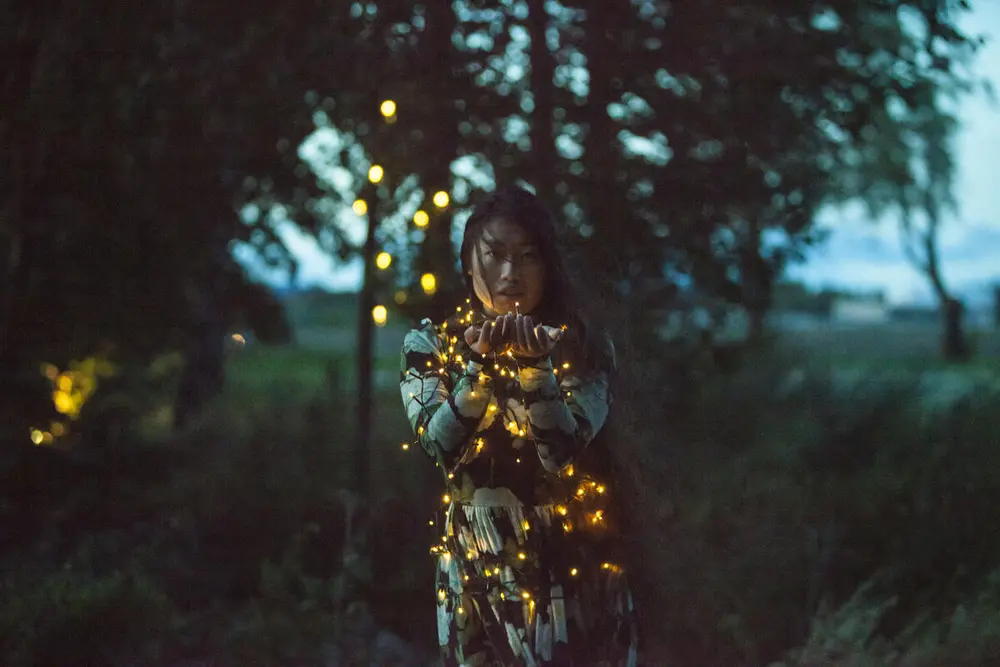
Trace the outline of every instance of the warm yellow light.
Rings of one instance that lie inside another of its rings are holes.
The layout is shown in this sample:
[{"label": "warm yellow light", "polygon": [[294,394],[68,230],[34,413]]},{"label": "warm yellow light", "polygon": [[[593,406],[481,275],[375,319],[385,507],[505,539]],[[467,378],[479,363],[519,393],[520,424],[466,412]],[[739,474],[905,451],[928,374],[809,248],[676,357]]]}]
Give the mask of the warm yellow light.
[{"label": "warm yellow light", "polygon": [[52,394],[55,409],[62,414],[74,414],[76,406],[76,404],[70,394],[64,391],[57,391]]},{"label": "warm yellow light", "polygon": [[439,191],[434,194],[433,199],[433,203],[439,208],[444,208],[448,206],[450,199],[448,193],[444,191]]},{"label": "warm yellow light", "polygon": [[405,291],[401,290],[397,290],[394,295],[394,299],[397,304],[404,304],[407,300],[407,295]]},{"label": "warm yellow light", "polygon": [[420,279],[420,283],[423,290],[427,295],[433,295],[436,291],[436,278],[434,274],[430,273],[424,273]]},{"label": "warm yellow light", "polygon": [[526,560],[526,554],[523,552],[519,552],[518,554],[518,558],[521,560]]},{"label": "warm yellow light", "polygon": [[60,422],[52,422],[50,426],[50,430],[55,437],[60,437],[66,433],[65,425]]},{"label": "warm yellow light", "polygon": [[366,201],[362,199],[358,199],[353,202],[352,208],[355,214],[360,215],[366,214],[368,209]]},{"label": "warm yellow light", "polygon": [[382,252],[378,253],[375,259],[375,263],[378,269],[383,270],[388,269],[392,262],[392,256],[387,252]]},{"label": "warm yellow light", "polygon": [[32,429],[30,435],[31,440],[33,444],[38,445],[42,444],[44,437],[43,432],[37,429]]},{"label": "warm yellow light", "polygon": [[383,305],[376,305],[372,310],[372,316],[375,323],[378,327],[384,326],[387,320],[387,308]]},{"label": "warm yellow light", "polygon": [[576,568],[572,568],[570,571],[571,576],[577,576],[578,572],[578,569]]},{"label": "warm yellow light", "polygon": [[522,595],[523,599],[527,600],[531,597],[529,592],[526,591],[522,593]]},{"label": "warm yellow light", "polygon": [[429,216],[427,212],[423,210],[419,210],[415,212],[413,219],[414,224],[419,228],[423,228],[427,226],[429,222]]},{"label": "warm yellow light", "polygon": [[408,451],[409,447],[409,443],[402,443],[401,447],[403,451]]},{"label": "warm yellow light", "polygon": [[392,99],[387,99],[381,103],[380,107],[380,111],[383,116],[387,118],[394,116],[396,112],[396,104]]},{"label": "warm yellow light", "polygon": [[378,164],[371,166],[368,172],[368,177],[369,181],[373,183],[377,183],[381,182],[384,177],[384,169]]},{"label": "warm yellow light", "polygon": [[442,499],[445,504],[446,504],[451,502],[451,498],[450,495],[446,494],[445,494]]}]

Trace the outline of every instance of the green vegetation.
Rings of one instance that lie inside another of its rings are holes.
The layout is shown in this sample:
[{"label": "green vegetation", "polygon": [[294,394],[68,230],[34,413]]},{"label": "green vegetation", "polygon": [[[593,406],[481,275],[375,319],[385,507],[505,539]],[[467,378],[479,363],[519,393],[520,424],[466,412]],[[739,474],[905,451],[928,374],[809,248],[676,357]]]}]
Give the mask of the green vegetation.
[{"label": "green vegetation", "polygon": [[[798,665],[823,664],[979,664],[996,650],[1000,613],[1000,536],[987,527],[1000,523],[994,500],[1000,490],[998,387],[993,375],[966,369],[885,368],[861,358],[852,370],[829,366],[821,346],[809,352],[801,339],[747,354],[739,371],[702,376],[699,390],[667,401],[668,366],[629,365],[613,436],[623,473],[621,494],[633,504],[633,569],[653,664]],[[320,664],[332,654],[363,659],[378,627],[390,629],[430,652],[434,645],[429,545],[436,537],[427,523],[438,505],[439,479],[419,451],[402,451],[407,428],[394,388],[379,393],[372,472],[378,486],[362,501],[349,492],[352,398],[330,386],[330,369],[352,363],[342,352],[251,345],[230,352],[227,389],[188,430],[174,435],[141,424],[111,448],[38,462],[35,447],[4,478],[0,516],[11,531],[21,528],[3,551],[4,584],[0,605],[0,661],[12,667],[55,664],[168,665],[193,657],[217,664]],[[872,331],[866,349],[895,348],[899,339]],[[50,478],[31,487],[10,482],[33,474]]]}]

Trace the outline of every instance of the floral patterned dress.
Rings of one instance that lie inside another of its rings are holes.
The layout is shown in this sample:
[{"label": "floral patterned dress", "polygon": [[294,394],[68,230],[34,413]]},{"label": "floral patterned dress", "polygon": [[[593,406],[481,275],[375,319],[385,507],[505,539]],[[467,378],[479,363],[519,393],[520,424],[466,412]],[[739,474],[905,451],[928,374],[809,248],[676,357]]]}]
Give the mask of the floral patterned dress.
[{"label": "floral patterned dress", "polygon": [[610,483],[602,478],[587,446],[605,422],[610,406],[610,369],[579,373],[557,347],[551,356],[530,361],[506,355],[479,357],[465,344],[462,333],[474,316],[467,312],[435,327],[428,319],[405,336],[402,352],[401,394],[419,444],[443,472],[446,486],[440,515],[441,541],[431,549],[437,560],[436,587],[439,643],[445,667],[493,665],[516,666],[632,667],[637,664],[638,624],[618,551]]}]

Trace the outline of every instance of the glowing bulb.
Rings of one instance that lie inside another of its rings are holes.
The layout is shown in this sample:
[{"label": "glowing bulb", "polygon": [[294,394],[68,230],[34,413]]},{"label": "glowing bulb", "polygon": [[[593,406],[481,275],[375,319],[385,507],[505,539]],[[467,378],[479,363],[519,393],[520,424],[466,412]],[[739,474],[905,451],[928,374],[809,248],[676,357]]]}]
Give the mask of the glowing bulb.
[{"label": "glowing bulb", "polygon": [[429,223],[429,216],[425,210],[419,210],[415,212],[413,219],[414,224],[419,228],[425,228]]},{"label": "glowing bulb", "polygon": [[450,495],[446,494],[445,494],[442,499],[445,504],[446,504],[451,502],[451,498]]},{"label": "glowing bulb", "polygon": [[32,429],[30,433],[30,437],[33,444],[38,445],[42,444],[44,437],[43,432],[37,429]]},{"label": "glowing bulb", "polygon": [[378,253],[375,259],[375,263],[378,269],[383,270],[388,269],[392,262],[392,256],[387,252],[383,252]]},{"label": "glowing bulb", "polygon": [[376,305],[372,310],[372,316],[374,321],[377,326],[381,327],[385,325],[387,320],[387,308],[383,305]]},{"label": "glowing bulb", "polygon": [[439,191],[434,194],[433,199],[433,203],[439,208],[444,208],[448,206],[450,198],[447,192],[443,191]]},{"label": "glowing bulb", "polygon": [[397,107],[395,102],[391,99],[387,99],[381,103],[380,108],[380,112],[385,118],[389,118],[395,115]]},{"label": "glowing bulb", "polygon": [[384,170],[381,166],[376,164],[371,166],[368,172],[368,178],[371,183],[376,184],[382,181],[384,177]]},{"label": "glowing bulb", "polygon": [[360,216],[366,214],[368,209],[366,201],[362,199],[358,199],[353,202],[352,208],[354,213]]},{"label": "glowing bulb", "polygon": [[435,275],[431,273],[424,273],[420,279],[420,283],[423,290],[427,295],[433,295],[436,291],[437,284]]},{"label": "glowing bulb", "polygon": [[570,575],[575,577],[578,573],[578,569],[574,567],[570,571]]},{"label": "glowing bulb", "polygon": [[526,591],[522,593],[522,598],[525,600],[529,600],[530,598],[531,597],[529,592]]},{"label": "glowing bulb", "polygon": [[523,552],[519,552],[518,555],[519,560],[526,560],[526,554]]},{"label": "glowing bulb", "polygon": [[402,443],[402,445],[401,446],[403,451],[408,451],[409,447],[409,443]]}]

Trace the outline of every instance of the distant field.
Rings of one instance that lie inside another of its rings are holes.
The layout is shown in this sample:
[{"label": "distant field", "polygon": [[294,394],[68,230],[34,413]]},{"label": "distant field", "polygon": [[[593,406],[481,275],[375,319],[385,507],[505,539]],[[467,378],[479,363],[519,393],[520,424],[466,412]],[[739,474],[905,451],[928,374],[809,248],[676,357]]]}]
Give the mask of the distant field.
[{"label": "distant field", "polygon": [[[922,323],[890,323],[861,326],[826,326],[779,333],[778,338],[789,350],[805,352],[813,359],[838,363],[856,362],[866,364],[883,362],[895,364],[934,365],[940,361],[941,336],[939,327]],[[975,350],[974,365],[992,365],[1000,368],[1000,331],[979,330],[970,332],[970,340]]]},{"label": "distant field", "polygon": [[[891,363],[896,368],[902,366],[919,368],[928,365],[938,365],[940,358],[940,327],[935,323],[840,324],[819,320],[811,320],[777,333],[778,341],[791,352],[806,354],[815,361],[849,365]],[[331,355],[341,358],[343,364],[353,359],[356,348],[357,295],[315,293],[296,295],[286,298],[285,303],[297,346],[315,359],[322,359]],[[391,312],[387,326],[375,330],[375,353],[377,367],[395,371],[402,339],[409,327],[409,322]],[[1000,368],[1000,330],[984,327],[972,327],[970,331],[970,339],[975,349],[974,365]]]}]

